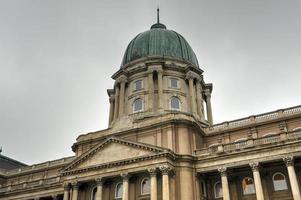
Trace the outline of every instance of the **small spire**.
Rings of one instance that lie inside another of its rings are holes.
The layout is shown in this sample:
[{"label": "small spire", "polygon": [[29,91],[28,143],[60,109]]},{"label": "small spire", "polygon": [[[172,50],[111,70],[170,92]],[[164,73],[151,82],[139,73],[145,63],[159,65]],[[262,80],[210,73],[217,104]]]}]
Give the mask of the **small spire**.
[{"label": "small spire", "polygon": [[159,13],[160,15],[159,10],[159,6],[157,9],[157,23],[158,25],[160,23],[159,18],[160,20],[160,16]]}]

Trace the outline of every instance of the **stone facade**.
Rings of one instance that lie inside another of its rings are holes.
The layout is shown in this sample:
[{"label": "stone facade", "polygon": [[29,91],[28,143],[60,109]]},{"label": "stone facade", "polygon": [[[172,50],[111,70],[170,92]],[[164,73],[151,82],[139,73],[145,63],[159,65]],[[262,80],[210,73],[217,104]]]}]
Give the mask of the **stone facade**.
[{"label": "stone facade", "polygon": [[115,81],[114,87],[108,90],[110,105],[109,122],[108,129],[80,135],[73,146],[74,156],[16,169],[0,171],[0,200],[26,200],[37,199],[44,200],[48,199],[67,200],[111,200],[115,199],[132,200],[196,200],[205,199],[243,200],[259,199],[300,200],[301,154],[301,106],[294,107],[218,124],[213,123],[211,103],[212,84],[204,82],[203,71],[188,61],[165,56],[150,56],[135,60],[122,66],[112,77]]}]

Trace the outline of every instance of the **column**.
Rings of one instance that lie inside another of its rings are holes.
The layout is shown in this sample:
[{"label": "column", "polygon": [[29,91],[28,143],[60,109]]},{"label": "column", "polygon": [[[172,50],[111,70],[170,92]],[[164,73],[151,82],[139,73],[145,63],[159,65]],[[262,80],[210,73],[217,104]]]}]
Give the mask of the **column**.
[{"label": "column", "polygon": [[110,106],[109,117],[109,126],[112,122],[114,117],[114,100],[115,96],[113,95],[109,97]]},{"label": "column", "polygon": [[168,166],[160,166],[160,169],[162,173],[162,200],[170,200],[170,194],[169,187],[170,189],[169,182],[169,174],[171,170],[172,169]]},{"label": "column", "polygon": [[148,102],[149,100],[149,111],[153,111],[154,103],[153,105],[154,97],[154,90],[153,75],[153,71],[149,71],[148,74],[148,83],[149,97]]},{"label": "column", "polygon": [[103,182],[101,177],[95,179],[97,185],[96,200],[102,200],[102,194],[103,190],[102,185],[103,187]]},{"label": "column", "polygon": [[294,166],[293,157],[289,156],[285,157],[283,159],[287,167],[287,169],[289,177],[291,187],[293,198],[295,200],[301,200],[300,191],[298,182]]},{"label": "column", "polygon": [[163,97],[163,74],[162,70],[158,70],[157,72],[158,76],[158,110],[162,110],[163,108],[163,100],[164,102]]},{"label": "column", "polygon": [[197,105],[198,109],[197,110],[199,115],[202,121],[203,119],[204,121],[203,106],[203,101],[202,92],[202,88],[200,80],[198,80],[196,84],[197,94],[196,92],[197,96]]},{"label": "column", "polygon": [[196,114],[196,110],[195,99],[194,84],[194,79],[192,77],[188,77],[189,85],[190,101],[191,101],[190,105],[191,103],[191,110],[192,114]]},{"label": "column", "polygon": [[252,169],[254,181],[256,194],[256,199],[259,200],[264,200],[264,196],[262,184],[260,175],[259,170],[259,164],[258,162],[254,162],[249,164]]},{"label": "column", "polygon": [[72,193],[72,200],[77,200],[78,198],[79,183],[78,182],[74,182],[70,185],[72,185],[73,192]]},{"label": "column", "polygon": [[117,83],[115,86],[115,94],[114,109],[114,119],[115,121],[118,117],[118,113],[119,101],[119,87]]},{"label": "column", "polygon": [[125,93],[125,84],[126,82],[123,78],[120,82],[120,90],[119,105],[119,117],[123,116],[124,114],[124,109]]},{"label": "column", "polygon": [[148,169],[149,174],[150,172],[150,183],[151,181],[150,186],[151,187],[150,194],[150,198],[151,196],[150,200],[157,200],[157,172],[156,168],[150,168],[151,169]]},{"label": "column", "polygon": [[64,186],[64,195],[63,200],[69,200],[70,190],[70,185],[67,183],[65,183]]},{"label": "column", "polygon": [[223,200],[230,200],[230,198],[229,185],[227,176],[226,167],[222,167],[218,169],[219,172],[221,176],[222,189],[223,193]]},{"label": "column", "polygon": [[210,125],[214,124],[213,123],[212,109],[211,104],[211,94],[209,90],[207,90],[205,91],[206,99],[206,103],[207,115],[207,119]]},{"label": "column", "polygon": [[129,200],[129,176],[126,172],[125,174],[121,174],[121,175],[123,179],[123,191],[122,200]]}]

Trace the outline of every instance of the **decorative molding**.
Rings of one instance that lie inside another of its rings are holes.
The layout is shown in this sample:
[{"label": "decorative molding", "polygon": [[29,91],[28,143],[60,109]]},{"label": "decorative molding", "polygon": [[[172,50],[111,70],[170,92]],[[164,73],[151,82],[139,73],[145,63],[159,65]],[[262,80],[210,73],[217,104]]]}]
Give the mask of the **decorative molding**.
[{"label": "decorative molding", "polygon": [[67,191],[70,189],[70,183],[63,183],[64,190]]},{"label": "decorative molding", "polygon": [[102,177],[99,177],[95,178],[95,181],[98,186],[102,186],[103,184],[103,178]]},{"label": "decorative molding", "polygon": [[72,189],[74,190],[78,190],[80,185],[78,181],[75,181],[71,183]]},{"label": "decorative molding", "polygon": [[124,181],[128,181],[130,177],[130,175],[128,173],[124,172],[125,173],[121,173],[120,175],[123,179]]},{"label": "decorative molding", "polygon": [[188,71],[186,74],[186,77],[184,78],[188,79],[186,80],[193,79],[199,80],[200,78],[198,74],[192,71]]},{"label": "decorative molding", "polygon": [[294,160],[293,156],[286,156],[282,158],[284,159],[283,160],[285,164],[287,167],[295,165],[294,164]]}]

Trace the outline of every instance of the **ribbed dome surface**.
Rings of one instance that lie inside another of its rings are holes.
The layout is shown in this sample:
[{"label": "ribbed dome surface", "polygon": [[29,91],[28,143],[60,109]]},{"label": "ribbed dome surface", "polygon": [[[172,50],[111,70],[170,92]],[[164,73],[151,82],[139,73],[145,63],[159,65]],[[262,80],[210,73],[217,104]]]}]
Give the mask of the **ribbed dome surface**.
[{"label": "ribbed dome surface", "polygon": [[186,40],[179,34],[174,31],[166,29],[165,25],[159,23],[153,25],[150,30],[141,33],[136,36],[129,44],[123,57],[122,66],[132,61],[136,60],[140,58],[151,56],[172,57],[186,61],[191,63],[198,67],[198,62],[195,54],[190,46]]}]

